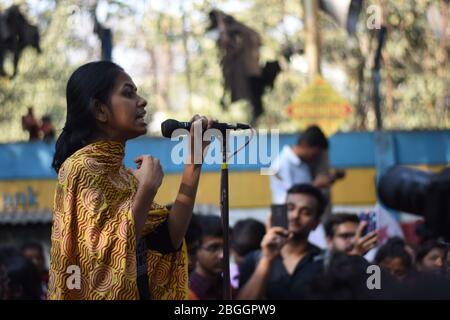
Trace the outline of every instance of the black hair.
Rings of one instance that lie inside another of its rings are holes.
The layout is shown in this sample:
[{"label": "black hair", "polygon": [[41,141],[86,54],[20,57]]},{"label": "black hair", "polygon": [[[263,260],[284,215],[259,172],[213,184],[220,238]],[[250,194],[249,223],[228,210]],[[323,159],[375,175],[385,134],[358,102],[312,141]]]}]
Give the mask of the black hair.
[{"label": "black hair", "polygon": [[409,270],[412,266],[412,259],[411,255],[407,252],[405,248],[406,244],[405,244],[404,240],[398,237],[394,237],[389,239],[386,243],[379,248],[375,257],[374,262],[379,265],[386,259],[399,258],[401,259],[403,265]]},{"label": "black hair", "polygon": [[189,225],[186,234],[185,238],[187,245],[188,246],[193,243],[197,241],[201,241],[202,237],[202,228],[198,220],[198,215],[194,214],[193,214]]},{"label": "black hair", "polygon": [[341,224],[348,222],[353,222],[351,223],[359,224],[360,220],[358,216],[356,214],[344,213],[338,213],[330,216],[324,224],[325,235],[330,238],[334,237],[336,227]]},{"label": "black hair", "polygon": [[221,219],[220,217],[213,215],[199,215],[197,216],[199,225],[201,226],[202,238],[207,236],[216,237],[222,237],[223,233]]},{"label": "black hair", "polygon": [[236,252],[240,256],[245,256],[250,252],[259,249],[262,239],[266,232],[264,224],[252,218],[237,221],[233,228],[232,239],[232,247]]},{"label": "black hair", "polygon": [[421,263],[424,258],[431,250],[436,248],[444,251],[445,254],[446,250],[446,245],[442,243],[437,240],[433,239],[434,240],[429,240],[425,242],[417,249],[416,256],[416,261],[417,263]]},{"label": "black hair", "polygon": [[[366,287],[367,275],[366,271],[369,264],[363,257],[357,256],[349,256],[340,252],[333,252],[328,265],[312,279],[310,284],[306,288],[306,299],[317,300],[341,300],[370,299],[374,297],[371,291]],[[382,291],[380,290],[372,290],[375,291]]]},{"label": "black hair", "polygon": [[325,209],[327,204],[327,200],[320,190],[310,184],[294,184],[289,190],[288,188],[287,194],[305,194],[313,196],[316,200],[317,201],[317,205],[316,218],[319,219],[322,215]]},{"label": "black hair", "polygon": [[52,166],[57,173],[64,161],[74,153],[88,144],[88,140],[98,133],[99,129],[96,123],[95,116],[95,110],[99,104],[105,104],[109,106],[112,91],[119,73],[124,72],[121,67],[109,61],[99,61],[87,63],[75,70],[68,81],[66,90],[67,110],[66,121],[62,132],[56,141],[55,154],[53,159]]},{"label": "black hair", "polygon": [[314,125],[309,127],[303,132],[302,132],[297,142],[298,145],[305,143],[309,146],[314,147],[318,147],[322,149],[328,149],[329,145],[328,140],[321,129],[318,126]]}]

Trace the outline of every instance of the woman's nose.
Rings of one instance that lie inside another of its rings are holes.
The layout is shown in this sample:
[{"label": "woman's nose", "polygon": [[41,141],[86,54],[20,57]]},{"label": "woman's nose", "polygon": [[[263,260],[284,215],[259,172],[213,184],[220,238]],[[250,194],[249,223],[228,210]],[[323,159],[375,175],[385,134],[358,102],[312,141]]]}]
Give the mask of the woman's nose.
[{"label": "woman's nose", "polygon": [[140,107],[145,108],[147,105],[147,101],[143,98],[141,97],[139,102],[138,105]]}]

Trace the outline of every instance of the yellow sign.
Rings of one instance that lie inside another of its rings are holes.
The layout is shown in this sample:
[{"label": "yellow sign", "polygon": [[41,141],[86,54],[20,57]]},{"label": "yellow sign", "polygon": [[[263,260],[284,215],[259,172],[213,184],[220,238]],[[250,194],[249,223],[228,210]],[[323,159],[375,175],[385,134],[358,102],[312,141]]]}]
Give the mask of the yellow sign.
[{"label": "yellow sign", "polygon": [[53,201],[56,184],[56,180],[13,180],[9,181],[0,181],[0,213],[5,212],[38,212],[51,211],[53,207]]},{"label": "yellow sign", "polygon": [[297,96],[287,108],[288,115],[299,124],[301,129],[314,124],[319,126],[325,134],[329,136],[336,132],[344,120],[352,113],[352,106],[332,88],[330,84],[320,77],[318,77]]}]

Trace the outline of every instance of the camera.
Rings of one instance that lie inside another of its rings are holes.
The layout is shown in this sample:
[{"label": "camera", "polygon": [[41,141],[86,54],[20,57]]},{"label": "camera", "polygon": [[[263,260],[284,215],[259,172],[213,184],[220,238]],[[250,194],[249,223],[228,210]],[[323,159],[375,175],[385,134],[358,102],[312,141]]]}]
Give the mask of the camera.
[{"label": "camera", "polygon": [[380,177],[377,188],[378,196],[382,203],[389,208],[400,211],[409,213],[423,217],[425,220],[425,225],[434,236],[443,238],[448,241],[450,238],[450,167],[446,168],[438,173],[434,173],[406,167],[398,166],[393,166],[384,172]]}]

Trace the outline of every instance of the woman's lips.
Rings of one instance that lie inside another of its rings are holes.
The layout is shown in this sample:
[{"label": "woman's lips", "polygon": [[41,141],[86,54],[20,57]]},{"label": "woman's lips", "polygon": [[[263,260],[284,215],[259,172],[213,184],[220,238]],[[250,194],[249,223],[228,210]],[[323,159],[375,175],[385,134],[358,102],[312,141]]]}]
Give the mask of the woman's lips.
[{"label": "woman's lips", "polygon": [[145,122],[145,117],[146,113],[142,113],[144,114],[139,114],[136,118],[136,120],[143,122]]},{"label": "woman's lips", "polygon": [[146,124],[144,117],[143,116],[142,117],[138,117],[137,116],[136,121],[143,124]]}]

